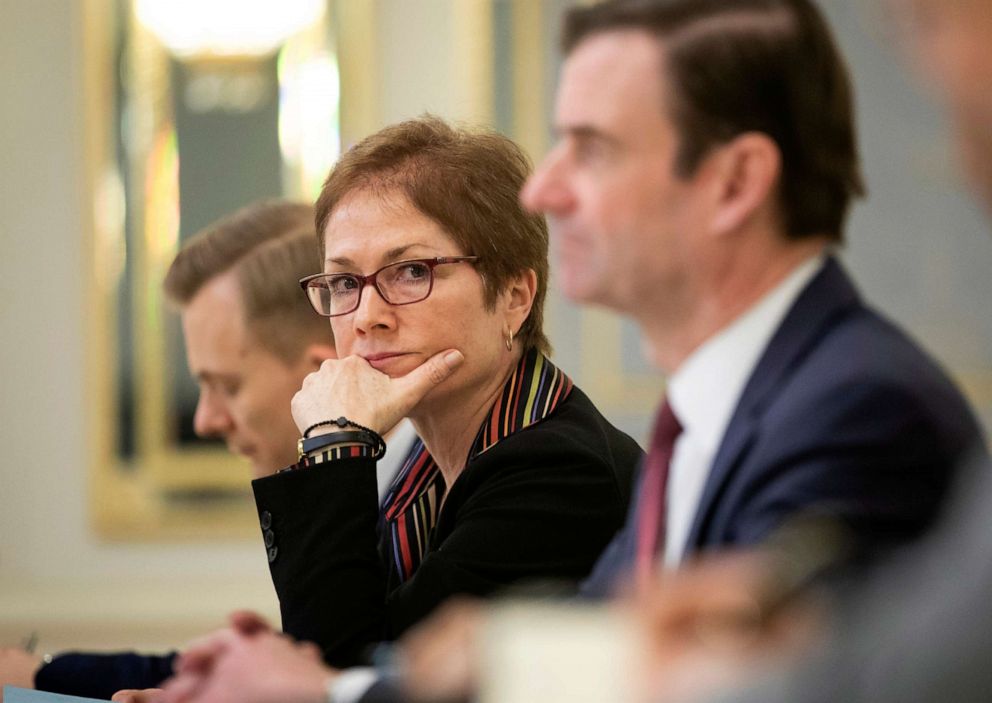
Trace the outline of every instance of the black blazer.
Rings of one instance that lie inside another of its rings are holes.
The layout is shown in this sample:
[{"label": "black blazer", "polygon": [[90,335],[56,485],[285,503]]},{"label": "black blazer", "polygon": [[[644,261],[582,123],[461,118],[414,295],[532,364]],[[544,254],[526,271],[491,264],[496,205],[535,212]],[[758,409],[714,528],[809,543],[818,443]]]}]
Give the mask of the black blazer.
[{"label": "black blazer", "polygon": [[[609,424],[581,391],[575,387],[548,418],[508,436],[470,461],[448,493],[419,568],[404,584],[392,587],[377,547],[377,507],[374,463],[368,458],[349,458],[255,480],[252,484],[262,522],[273,535],[268,540],[277,551],[269,566],[280,602],[284,631],[299,639],[319,643],[329,664],[346,667],[362,660],[369,644],[396,637],[456,593],[483,596],[522,579],[550,578],[576,580],[588,573],[595,559],[624,522],[633,469],[642,455],[635,441]],[[390,551],[388,530],[383,532],[385,552]]]}]

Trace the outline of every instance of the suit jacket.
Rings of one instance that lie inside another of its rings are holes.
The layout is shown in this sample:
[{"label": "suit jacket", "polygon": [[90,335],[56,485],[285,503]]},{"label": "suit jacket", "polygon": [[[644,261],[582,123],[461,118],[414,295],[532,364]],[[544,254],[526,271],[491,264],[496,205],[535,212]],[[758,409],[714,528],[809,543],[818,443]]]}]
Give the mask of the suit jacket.
[{"label": "suit jacket", "polygon": [[[533,353],[523,359],[481,429],[465,468],[447,492],[442,509],[436,512],[437,494],[429,490],[439,477],[403,470],[394,485],[402,508],[392,521],[408,523],[401,530],[387,524],[378,531],[373,462],[368,457],[349,458],[256,480],[253,486],[267,544],[276,551],[269,564],[281,607],[284,632],[320,644],[328,663],[341,667],[361,661],[368,644],[396,637],[456,593],[483,596],[522,579],[549,578],[580,580],[622,524],[628,500],[632,473],[642,453],[634,441],[608,423],[580,390],[540,355]],[[423,530],[419,523],[436,519],[436,524]]]},{"label": "suit jacket", "polygon": [[[839,263],[831,258],[797,298],[760,358],[741,395],[707,479],[686,544],[685,553],[758,544],[787,518],[806,511],[833,515],[849,527],[861,557],[918,537],[935,517],[960,459],[983,442],[978,424],[960,393],[933,361],[903,333],[864,304]],[[624,528],[602,556],[581,591],[589,597],[606,597],[634,564],[636,516],[635,500]]]},{"label": "suit jacket", "polygon": [[133,652],[105,653],[80,652],[67,652],[54,657],[52,662],[41,667],[35,677],[35,689],[108,701],[113,694],[122,689],[141,689],[155,687],[172,675],[175,652],[162,655],[144,655]]}]

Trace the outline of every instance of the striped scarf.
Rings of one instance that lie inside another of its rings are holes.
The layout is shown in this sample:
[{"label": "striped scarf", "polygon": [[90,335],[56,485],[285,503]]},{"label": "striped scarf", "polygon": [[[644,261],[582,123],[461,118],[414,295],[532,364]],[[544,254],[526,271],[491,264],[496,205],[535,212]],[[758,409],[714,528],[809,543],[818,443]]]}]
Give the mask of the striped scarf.
[{"label": "striped scarf", "polygon": [[[426,551],[446,487],[441,471],[419,438],[411,449],[403,466],[392,483],[383,503],[379,525],[381,554],[389,565],[391,585],[398,585],[409,579],[419,566]],[[573,388],[573,381],[537,350],[531,350],[522,359],[504,386],[488,416],[481,426],[467,458],[466,465],[508,436],[550,416]]]}]

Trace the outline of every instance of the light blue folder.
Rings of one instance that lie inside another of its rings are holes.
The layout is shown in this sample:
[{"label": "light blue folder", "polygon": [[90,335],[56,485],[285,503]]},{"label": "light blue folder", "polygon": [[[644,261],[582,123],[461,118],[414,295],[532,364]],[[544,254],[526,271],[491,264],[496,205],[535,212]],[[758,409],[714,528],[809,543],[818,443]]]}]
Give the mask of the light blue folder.
[{"label": "light blue folder", "polygon": [[31,690],[10,686],[3,686],[3,699],[4,703],[107,703],[96,699],[71,696]]}]

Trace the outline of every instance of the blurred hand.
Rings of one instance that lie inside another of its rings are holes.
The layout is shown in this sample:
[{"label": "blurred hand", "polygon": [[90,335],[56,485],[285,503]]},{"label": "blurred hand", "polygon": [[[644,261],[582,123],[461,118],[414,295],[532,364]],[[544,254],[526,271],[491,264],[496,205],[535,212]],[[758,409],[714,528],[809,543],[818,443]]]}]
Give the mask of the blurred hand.
[{"label": "blurred hand", "polygon": [[235,611],[229,615],[229,627],[209,634],[192,641],[177,658],[174,667],[177,673],[200,671],[208,671],[212,668],[217,657],[225,651],[226,647],[239,636],[251,636],[261,633],[272,632],[272,628],[262,616],[251,611]]},{"label": "blurred hand", "polygon": [[111,699],[114,703],[160,703],[162,699],[163,693],[162,689],[154,689],[134,690],[128,689],[116,692]]},{"label": "blurred hand", "polygon": [[268,632],[273,631],[272,627],[264,617],[253,611],[245,610],[233,611],[229,616],[229,621],[231,628],[243,635],[250,635],[262,632]]},{"label": "blurred hand", "polygon": [[273,630],[264,619],[255,613],[242,611],[231,614],[231,626],[194,641],[176,660],[176,674],[164,684],[161,696],[137,703],[309,703],[324,703],[327,699],[327,683],[338,673],[324,666],[318,647],[309,643],[299,643]]},{"label": "blurred hand", "polygon": [[189,668],[178,670],[174,677],[165,682],[161,703],[325,703],[327,699],[327,684],[337,673],[323,665],[318,648],[310,643],[300,644],[283,635],[269,631],[246,636],[230,630],[218,640],[224,643],[215,651],[208,667]]},{"label": "blurred hand", "polygon": [[0,703],[2,703],[2,687],[8,685],[28,689],[34,689],[34,676],[43,663],[40,656],[27,652],[23,649],[14,647],[0,648]]},{"label": "blurred hand", "polygon": [[657,703],[694,700],[748,681],[779,662],[806,650],[819,626],[818,612],[812,602],[798,601],[787,606],[771,599],[776,592],[771,561],[763,553],[746,553],[701,559],[678,570],[662,576],[623,603],[645,640],[645,699]]},{"label": "blurred hand", "polygon": [[[464,360],[460,351],[448,350],[437,354],[404,376],[393,378],[375,369],[363,358],[356,356],[324,361],[319,370],[306,376],[300,391],[293,397],[292,414],[301,433],[313,424],[342,416],[382,434],[391,429],[433,388],[447,378]],[[336,427],[322,427],[312,435],[335,431]]]},{"label": "blurred hand", "polygon": [[467,698],[476,690],[478,679],[476,668],[478,655],[478,639],[487,614],[481,602],[464,599],[450,602],[424,623],[411,630],[400,642],[400,653],[405,689],[414,699],[429,700],[458,700]]},{"label": "blurred hand", "polygon": [[170,695],[187,695],[187,689],[191,690],[205,681],[206,677],[210,676],[221,656],[240,638],[245,638],[264,633],[272,633],[272,628],[262,616],[250,611],[235,611],[229,617],[229,627],[214,632],[192,641],[180,655],[174,665],[176,677],[182,684],[177,688],[173,687]]}]

